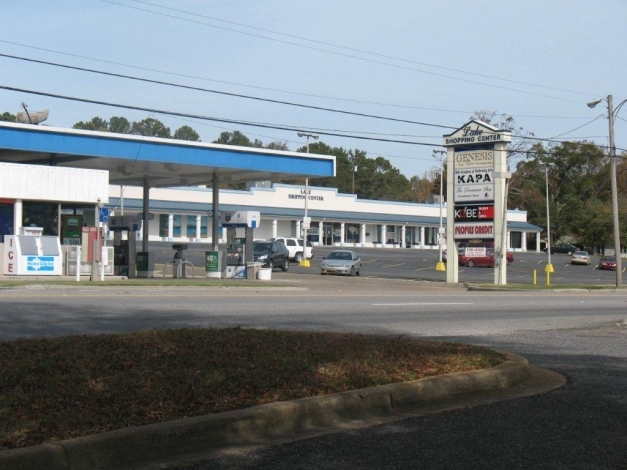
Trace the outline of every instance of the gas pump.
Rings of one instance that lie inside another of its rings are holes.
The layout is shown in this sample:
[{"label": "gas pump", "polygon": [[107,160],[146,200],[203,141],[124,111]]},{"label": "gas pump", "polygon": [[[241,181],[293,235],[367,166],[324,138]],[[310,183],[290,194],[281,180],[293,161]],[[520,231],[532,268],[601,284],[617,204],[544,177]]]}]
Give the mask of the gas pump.
[{"label": "gas pump", "polygon": [[[239,211],[235,212],[221,213],[222,222],[222,226],[227,229],[226,278],[247,278],[247,264],[253,263],[253,229],[259,227],[260,217],[260,212],[256,211]],[[239,239],[236,238],[236,228],[245,228],[245,239]]]},{"label": "gas pump", "polygon": [[241,243],[227,243],[226,258],[226,278],[234,278],[241,279],[245,278],[245,270],[246,266],[245,261],[245,245]]},{"label": "gas pump", "polygon": [[[113,232],[114,237],[113,241],[114,249],[114,272],[118,275],[122,275],[126,274],[129,278],[133,278],[137,277],[137,268],[136,264],[137,250],[137,232],[141,230],[141,226],[142,222],[135,216],[109,216],[109,230]],[[123,232],[127,232],[127,240],[122,239]]]}]

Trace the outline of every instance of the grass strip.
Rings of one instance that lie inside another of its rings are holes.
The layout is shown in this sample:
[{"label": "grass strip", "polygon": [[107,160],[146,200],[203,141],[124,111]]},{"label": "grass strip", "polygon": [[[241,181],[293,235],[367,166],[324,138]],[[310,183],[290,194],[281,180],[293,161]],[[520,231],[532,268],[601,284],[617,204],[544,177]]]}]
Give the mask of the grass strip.
[{"label": "grass strip", "polygon": [[230,328],[226,329],[194,329],[154,330],[125,334],[63,337],[43,339],[23,339],[0,343],[0,449],[4,450],[77,437],[111,430],[239,409],[265,403],[294,399],[417,379],[428,376],[490,367],[502,363],[502,355],[484,348],[451,343],[421,341],[408,337]]}]

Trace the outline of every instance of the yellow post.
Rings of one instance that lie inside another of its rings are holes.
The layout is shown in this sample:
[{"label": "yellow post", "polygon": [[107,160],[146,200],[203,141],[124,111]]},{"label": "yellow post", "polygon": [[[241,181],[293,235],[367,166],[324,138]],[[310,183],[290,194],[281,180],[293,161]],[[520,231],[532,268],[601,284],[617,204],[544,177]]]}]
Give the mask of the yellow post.
[{"label": "yellow post", "polygon": [[537,283],[537,270],[534,269],[533,272],[533,285],[536,285]]},{"label": "yellow post", "polygon": [[551,263],[548,263],[545,268],[546,276],[546,284],[547,286],[550,285],[550,273],[553,273],[554,271],[553,267]]}]

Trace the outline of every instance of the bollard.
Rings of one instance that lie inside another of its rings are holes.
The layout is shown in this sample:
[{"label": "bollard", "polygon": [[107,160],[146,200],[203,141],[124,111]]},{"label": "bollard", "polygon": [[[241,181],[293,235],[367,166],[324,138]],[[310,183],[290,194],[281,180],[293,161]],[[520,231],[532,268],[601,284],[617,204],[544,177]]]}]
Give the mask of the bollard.
[{"label": "bollard", "polygon": [[534,269],[533,272],[533,285],[537,285],[537,270]]}]

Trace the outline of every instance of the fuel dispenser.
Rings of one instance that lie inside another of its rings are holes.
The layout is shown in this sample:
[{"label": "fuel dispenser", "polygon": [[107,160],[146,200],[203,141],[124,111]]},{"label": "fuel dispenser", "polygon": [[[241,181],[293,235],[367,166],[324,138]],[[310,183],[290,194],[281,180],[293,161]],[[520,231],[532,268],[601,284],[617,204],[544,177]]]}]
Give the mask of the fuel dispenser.
[{"label": "fuel dispenser", "polygon": [[[234,212],[226,212],[221,214],[221,223],[223,227],[227,229],[226,277],[243,279],[248,278],[247,273],[247,267],[253,263],[253,229],[260,227],[260,212],[256,211],[238,211]],[[244,228],[245,238],[236,239],[236,230],[239,228]]]},{"label": "fuel dispenser", "polygon": [[[116,275],[122,275],[126,274],[129,278],[133,278],[137,277],[137,232],[141,230],[142,222],[134,215],[128,215],[124,216],[109,216],[109,229],[114,235],[113,241],[114,249],[114,271]],[[122,239],[123,232],[127,232],[127,239]]]},{"label": "fuel dispenser", "polygon": [[246,277],[246,265],[245,258],[246,252],[244,243],[238,243],[234,241],[233,243],[227,243],[226,258],[226,278],[233,278],[242,279]]}]

